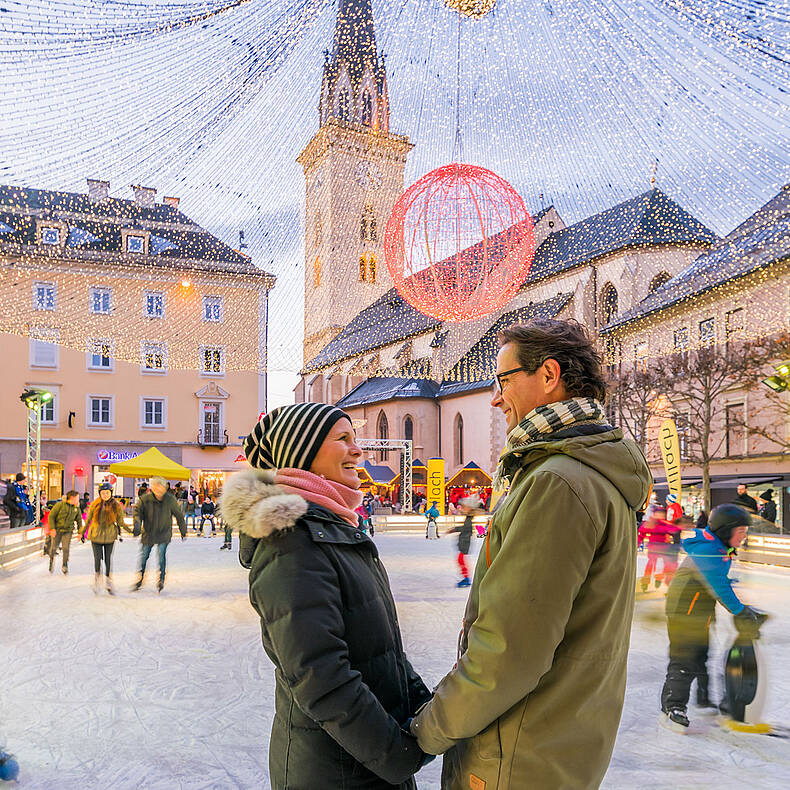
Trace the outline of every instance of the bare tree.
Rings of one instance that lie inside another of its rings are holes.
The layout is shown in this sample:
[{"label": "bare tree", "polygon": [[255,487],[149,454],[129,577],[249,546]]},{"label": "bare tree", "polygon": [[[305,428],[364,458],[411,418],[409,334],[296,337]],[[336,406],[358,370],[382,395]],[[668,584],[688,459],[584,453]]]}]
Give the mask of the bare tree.
[{"label": "bare tree", "polygon": [[725,424],[727,405],[725,397],[729,392],[753,387],[762,374],[766,358],[765,343],[759,341],[734,341],[673,354],[655,361],[655,374],[660,382],[658,389],[668,395],[670,415],[680,422],[685,436],[685,460],[698,464],[702,472],[702,483],[705,508],[710,513],[711,501],[710,470],[712,460],[721,457],[726,448],[728,433]]}]

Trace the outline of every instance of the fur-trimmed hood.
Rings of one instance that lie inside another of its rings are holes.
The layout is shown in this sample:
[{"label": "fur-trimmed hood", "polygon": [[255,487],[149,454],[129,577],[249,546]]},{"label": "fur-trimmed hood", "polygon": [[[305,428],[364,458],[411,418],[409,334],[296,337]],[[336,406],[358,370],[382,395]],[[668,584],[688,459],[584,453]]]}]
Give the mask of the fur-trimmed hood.
[{"label": "fur-trimmed hood", "polygon": [[249,469],[233,474],[225,484],[219,505],[223,519],[230,523],[233,528],[254,538],[262,538],[269,537],[278,532],[292,528],[300,517],[306,514],[309,503],[299,495],[285,493],[283,489],[274,483],[274,470]]}]

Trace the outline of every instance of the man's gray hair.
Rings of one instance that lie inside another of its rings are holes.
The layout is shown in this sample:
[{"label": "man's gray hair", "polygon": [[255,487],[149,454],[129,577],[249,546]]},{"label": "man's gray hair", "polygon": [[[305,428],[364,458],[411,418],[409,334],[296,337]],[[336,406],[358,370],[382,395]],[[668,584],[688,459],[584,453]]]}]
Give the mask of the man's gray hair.
[{"label": "man's gray hair", "polygon": [[154,476],[156,477],[151,477],[149,481],[151,486],[157,485],[167,489],[167,481],[163,477],[159,476]]}]

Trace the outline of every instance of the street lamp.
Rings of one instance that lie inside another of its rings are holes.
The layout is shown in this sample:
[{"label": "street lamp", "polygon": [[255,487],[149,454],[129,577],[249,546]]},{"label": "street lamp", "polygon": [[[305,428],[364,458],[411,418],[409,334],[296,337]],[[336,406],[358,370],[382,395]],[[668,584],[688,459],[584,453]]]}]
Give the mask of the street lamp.
[{"label": "street lamp", "polygon": [[790,359],[782,362],[775,368],[776,374],[763,379],[762,383],[774,392],[779,393],[786,391],[790,386]]},{"label": "street lamp", "polygon": [[40,487],[41,473],[40,442],[41,438],[40,434],[41,412],[42,405],[52,400],[53,394],[46,390],[34,388],[26,388],[20,396],[20,400],[24,403],[27,409],[26,456],[26,470],[28,477],[32,477],[31,470],[35,468],[34,488],[36,505],[36,525],[40,524],[41,510],[41,494]]}]

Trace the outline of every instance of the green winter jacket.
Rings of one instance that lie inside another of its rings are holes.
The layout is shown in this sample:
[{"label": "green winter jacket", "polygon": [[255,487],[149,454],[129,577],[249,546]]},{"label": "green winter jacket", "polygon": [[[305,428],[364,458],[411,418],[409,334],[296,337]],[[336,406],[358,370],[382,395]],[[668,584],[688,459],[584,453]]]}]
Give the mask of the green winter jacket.
[{"label": "green winter jacket", "polygon": [[63,532],[68,533],[72,532],[75,528],[80,531],[83,523],[81,513],[78,506],[71,505],[63,501],[58,501],[53,507],[49,514],[48,522],[49,528],[58,532]]},{"label": "green winter jacket", "polygon": [[411,727],[424,751],[444,754],[442,790],[566,790],[598,787],[609,764],[622,709],[626,682],[626,664],[634,600],[637,540],[635,513],[647,500],[652,477],[641,450],[617,429],[596,426],[591,436],[572,428],[512,452],[520,456],[509,494],[495,514],[479,556],[466,610],[458,664],[440,683],[433,698],[417,715]]}]

